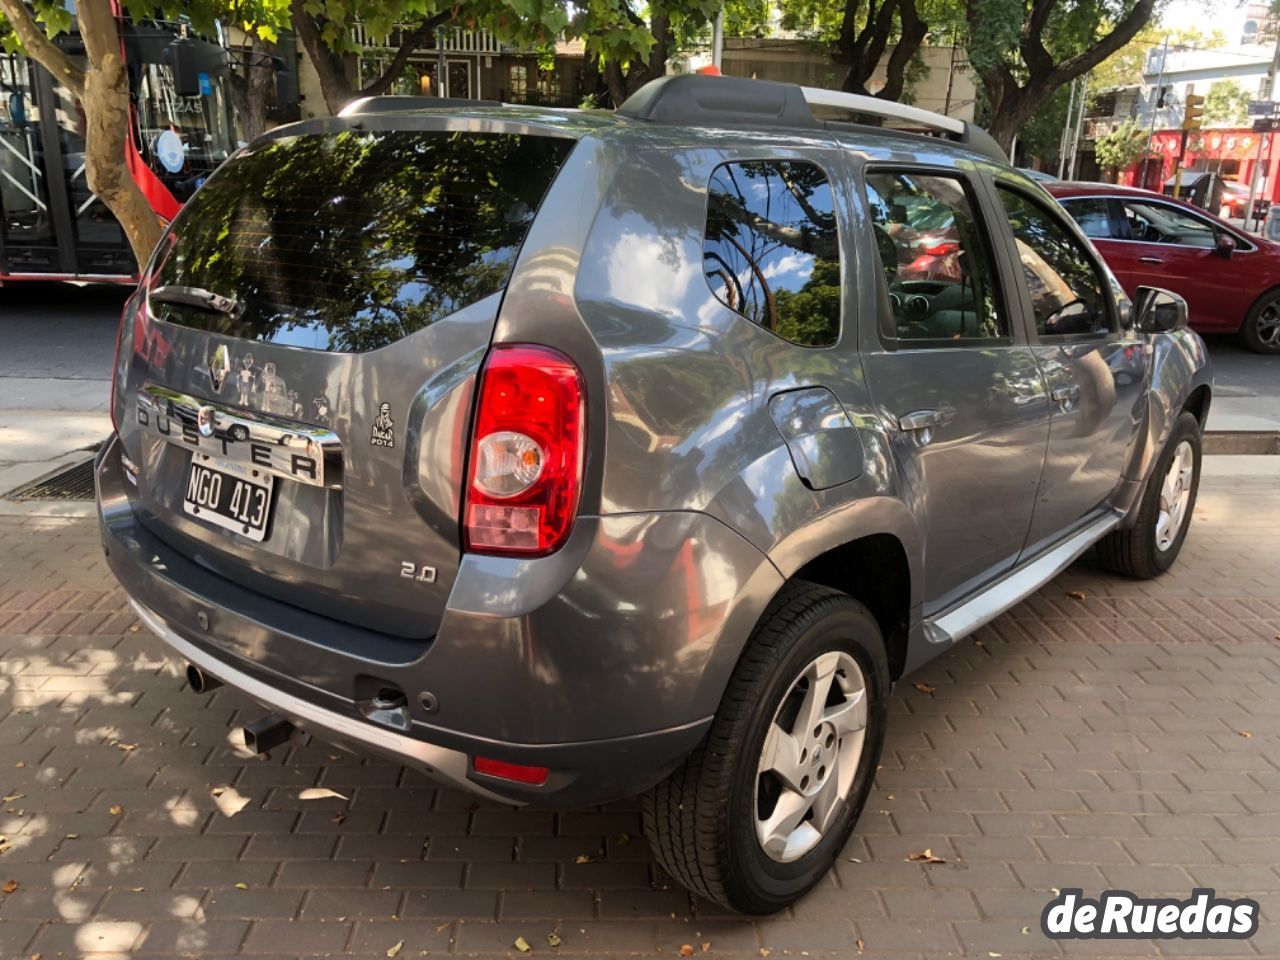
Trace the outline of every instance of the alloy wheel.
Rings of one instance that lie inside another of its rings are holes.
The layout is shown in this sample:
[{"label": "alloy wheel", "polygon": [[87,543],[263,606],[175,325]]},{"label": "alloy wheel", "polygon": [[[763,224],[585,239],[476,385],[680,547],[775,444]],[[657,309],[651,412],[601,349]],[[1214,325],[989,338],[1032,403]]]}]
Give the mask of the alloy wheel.
[{"label": "alloy wheel", "polygon": [[1184,524],[1187,506],[1191,497],[1194,468],[1194,454],[1190,442],[1184,439],[1177,446],[1160,490],[1155,531],[1157,549],[1167,552],[1176,540]]},{"label": "alloy wheel", "polygon": [[1280,349],[1280,300],[1273,300],[1261,310],[1255,322],[1255,328],[1258,340],[1262,346],[1271,349]]},{"label": "alloy wheel", "polygon": [[782,699],[767,732],[757,770],[755,810],[757,837],[765,853],[776,862],[793,862],[813,849],[840,818],[861,759],[867,722],[867,690],[864,676],[854,657],[843,651],[831,651],[818,656],[798,675]]}]

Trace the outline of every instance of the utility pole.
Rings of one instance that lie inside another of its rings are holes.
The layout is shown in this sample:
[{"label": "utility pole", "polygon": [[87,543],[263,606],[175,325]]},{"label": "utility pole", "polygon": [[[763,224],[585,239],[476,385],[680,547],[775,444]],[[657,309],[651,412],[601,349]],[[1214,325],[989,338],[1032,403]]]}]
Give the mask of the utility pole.
[{"label": "utility pole", "polygon": [[1086,107],[1087,81],[1087,75],[1079,77],[1080,91],[1076,124],[1070,148],[1070,157],[1068,167],[1068,179],[1075,179],[1076,163]]},{"label": "utility pole", "polygon": [[1058,179],[1064,179],[1066,165],[1066,157],[1068,146],[1068,140],[1073,124],[1073,116],[1075,111],[1076,83],[1074,80],[1070,89],[1070,97],[1066,121],[1060,141]]},{"label": "utility pole", "polygon": [[724,32],[724,10],[721,6],[713,22],[712,45],[712,64],[718,69],[722,68]]},{"label": "utility pole", "polygon": [[[1262,164],[1263,144],[1274,135],[1271,128],[1274,124],[1275,111],[1274,106],[1268,117],[1267,129],[1259,131],[1258,149],[1252,173],[1248,200],[1246,210],[1245,224],[1247,229],[1250,221],[1254,216],[1254,206],[1257,193]],[[1264,99],[1274,102],[1276,74],[1280,64],[1280,29],[1278,29],[1272,62],[1268,69]]]},{"label": "utility pole", "polygon": [[1154,134],[1160,102],[1162,96],[1164,71],[1168,52],[1168,34],[1166,34],[1163,43],[1157,82],[1155,90],[1153,94],[1151,110],[1151,119],[1142,169],[1142,179],[1139,186],[1145,188],[1147,183],[1148,173],[1148,167],[1151,155],[1151,146]]}]

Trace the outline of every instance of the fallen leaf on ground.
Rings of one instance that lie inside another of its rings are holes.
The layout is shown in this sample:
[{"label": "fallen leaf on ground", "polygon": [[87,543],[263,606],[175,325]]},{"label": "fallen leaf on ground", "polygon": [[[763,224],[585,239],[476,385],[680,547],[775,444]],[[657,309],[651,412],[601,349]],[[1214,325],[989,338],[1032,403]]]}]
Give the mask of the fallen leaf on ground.
[{"label": "fallen leaf on ground", "polygon": [[988,951],[988,958],[999,958],[1004,956],[1000,953],[992,951]]},{"label": "fallen leaf on ground", "polygon": [[313,787],[304,789],[298,794],[298,799],[303,800],[311,800],[333,798],[345,800],[349,798],[331,789],[322,787]]},{"label": "fallen leaf on ground", "polygon": [[934,686],[923,682],[918,681],[914,683],[914,687],[919,691],[923,693],[932,695],[936,689]]},{"label": "fallen leaf on ground", "polygon": [[404,941],[400,940],[386,951],[386,956],[389,958],[394,958],[398,956],[404,945]]},{"label": "fallen leaf on ground", "polygon": [[341,813],[337,813],[331,819],[330,817],[331,822],[337,825],[341,825],[347,819],[345,814]]},{"label": "fallen leaf on ground", "polygon": [[763,958],[767,958],[771,954],[771,950],[768,948],[760,948],[759,952],[759,956]]},{"label": "fallen leaf on ground", "polygon": [[25,767],[26,765],[24,761],[18,761],[15,765],[15,767],[20,769]]},{"label": "fallen leaf on ground", "polygon": [[130,752],[139,748],[139,744],[133,743],[118,743],[113,744],[116,748],[126,752]]},{"label": "fallen leaf on ground", "polygon": [[438,933],[442,932],[447,929],[450,925],[450,923],[444,923],[436,926],[436,932]]},{"label": "fallen leaf on ground", "polygon": [[1079,601],[1084,601],[1086,598],[1086,594],[1082,591],[1070,591],[1065,595],[1069,598]]},{"label": "fallen leaf on ground", "polygon": [[946,864],[946,860],[933,854],[931,849],[926,849],[922,852],[911,852],[905,859],[912,862],[920,862],[928,864]]},{"label": "fallen leaf on ground", "polygon": [[10,879],[4,884],[2,889],[4,893],[12,893],[20,886],[16,880]]},{"label": "fallen leaf on ground", "polygon": [[858,858],[850,857],[847,862],[856,863],[862,863],[863,861]]},{"label": "fallen leaf on ground", "polygon": [[67,833],[64,839],[79,839],[80,834],[76,833]]},{"label": "fallen leaf on ground", "polygon": [[582,854],[584,855],[579,855],[574,859],[575,864],[583,864],[592,862],[592,858],[588,855]]},{"label": "fallen leaf on ground", "polygon": [[683,944],[679,950],[679,956],[684,957],[689,957],[694,955],[694,947],[690,944]]},{"label": "fallen leaf on ground", "polygon": [[703,953],[709,952],[711,948],[711,942],[704,942],[700,945]]},{"label": "fallen leaf on ground", "polygon": [[562,944],[562,939],[556,932],[552,931],[547,934],[548,945],[554,948]]},{"label": "fallen leaf on ground", "polygon": [[515,940],[513,944],[517,950],[523,953],[530,952],[531,948],[527,941],[522,936],[518,936]]},{"label": "fallen leaf on ground", "polygon": [[857,950],[858,954],[861,955],[865,952],[865,943],[863,939],[859,938],[856,942]]},{"label": "fallen leaf on ground", "polygon": [[16,792],[3,797],[3,802],[10,802],[19,799],[24,798],[26,795],[20,792]]},{"label": "fallen leaf on ground", "polygon": [[1030,930],[1029,926],[1022,926],[1021,931],[1022,935],[1030,935]]},{"label": "fallen leaf on ground", "polygon": [[134,887],[130,888],[130,891],[136,893],[145,892],[145,887],[138,886],[140,887]]},{"label": "fallen leaf on ground", "polygon": [[616,836],[616,842],[620,845],[628,845],[631,839],[629,834],[623,833]]},{"label": "fallen leaf on ground", "polygon": [[229,818],[234,816],[250,803],[250,798],[242,794],[233,787],[228,786],[217,788],[211,792],[220,813]]},{"label": "fallen leaf on ground", "polygon": [[109,813],[114,816],[120,815],[124,812],[124,808],[120,804],[116,804],[109,807]]},{"label": "fallen leaf on ground", "polygon": [[244,890],[248,890],[250,889],[248,884],[244,882],[238,882],[233,885],[236,889]]},{"label": "fallen leaf on ground", "polygon": [[1239,735],[1244,738],[1252,738],[1253,734],[1249,731],[1239,731]]}]

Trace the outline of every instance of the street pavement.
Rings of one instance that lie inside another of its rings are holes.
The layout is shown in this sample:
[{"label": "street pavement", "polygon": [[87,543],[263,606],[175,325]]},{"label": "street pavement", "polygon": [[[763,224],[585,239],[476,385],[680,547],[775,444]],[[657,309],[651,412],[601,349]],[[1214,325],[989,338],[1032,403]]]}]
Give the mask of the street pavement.
[{"label": "street pavement", "polygon": [[[794,909],[761,921],[733,917],[677,888],[649,858],[634,801],[588,810],[522,811],[474,800],[387,762],[355,757],[318,742],[277,751],[267,762],[243,756],[232,731],[263,712],[225,687],[202,698],[186,691],[181,666],[132,616],[107,571],[92,520],[0,516],[0,891],[0,957],[119,957],[520,956],[519,941],[535,956],[610,957],[709,957],[1276,957],[1280,950],[1280,558],[1280,457],[1210,457],[1194,523],[1176,570],[1153,582],[1127,581],[1078,563],[1036,595],[896,688],[887,748],[866,813],[834,871]],[[1071,887],[1187,898],[1195,886],[1261,901],[1261,930],[1248,941],[1049,941],[1039,933],[1039,912],[1058,890]],[[1239,473],[1246,460],[1266,463],[1268,474]],[[927,849],[943,863],[912,862]]]}]

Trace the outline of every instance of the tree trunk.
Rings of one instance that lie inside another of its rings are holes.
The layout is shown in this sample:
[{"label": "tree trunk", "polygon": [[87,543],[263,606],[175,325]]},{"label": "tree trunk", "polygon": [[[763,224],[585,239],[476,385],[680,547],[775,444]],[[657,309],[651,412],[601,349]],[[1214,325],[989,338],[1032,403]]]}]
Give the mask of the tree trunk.
[{"label": "tree trunk", "polygon": [[335,115],[355,97],[355,90],[347,76],[342,57],[330,49],[323,39],[319,25],[313,16],[304,9],[303,0],[292,0],[291,13],[294,29],[317,73],[326,105],[331,115]]},{"label": "tree trunk", "polygon": [[267,101],[271,91],[275,75],[275,68],[270,58],[274,55],[275,45],[255,35],[251,46],[245,53],[248,63],[243,74],[231,72],[229,86],[233,109],[239,123],[241,136],[247,141],[251,141],[266,132]]}]

